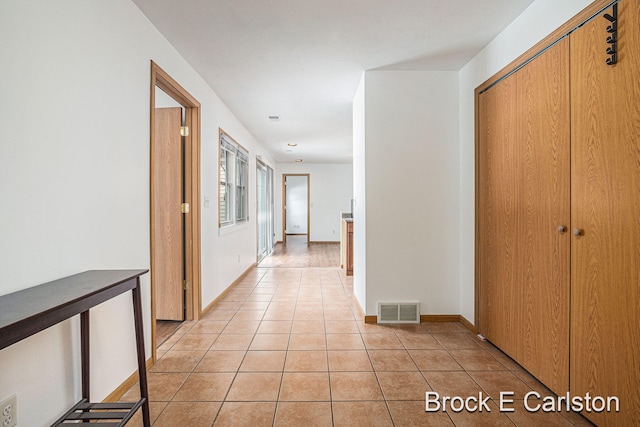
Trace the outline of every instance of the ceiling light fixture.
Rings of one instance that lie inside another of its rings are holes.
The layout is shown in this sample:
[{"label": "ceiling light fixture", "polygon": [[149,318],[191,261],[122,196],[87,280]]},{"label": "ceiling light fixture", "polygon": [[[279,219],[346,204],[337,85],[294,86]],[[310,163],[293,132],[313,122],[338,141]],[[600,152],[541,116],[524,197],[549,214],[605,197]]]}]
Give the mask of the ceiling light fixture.
[{"label": "ceiling light fixture", "polygon": [[297,143],[288,143],[287,145],[291,147],[294,147],[298,145]]},{"label": "ceiling light fixture", "polygon": [[295,162],[299,162],[298,163],[303,161],[301,160],[303,159],[296,159]]}]

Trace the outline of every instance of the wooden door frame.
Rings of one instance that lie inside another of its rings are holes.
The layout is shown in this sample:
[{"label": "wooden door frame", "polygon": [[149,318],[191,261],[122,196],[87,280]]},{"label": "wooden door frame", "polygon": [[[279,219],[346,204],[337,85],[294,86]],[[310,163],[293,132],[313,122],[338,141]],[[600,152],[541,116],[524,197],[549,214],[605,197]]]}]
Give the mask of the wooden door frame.
[{"label": "wooden door frame", "polygon": [[[186,306],[185,320],[199,320],[202,314],[201,291],[201,243],[200,180],[201,172],[200,168],[201,146],[200,125],[201,119],[200,103],[167,73],[151,60],[150,105],[150,152],[155,136],[155,94],[156,86],[165,92],[185,109],[185,123],[189,128],[189,132],[185,139],[185,171],[184,175],[185,197],[185,202],[189,203],[190,211],[185,217],[185,260],[186,280],[189,285],[186,290],[185,302]],[[153,213],[154,191],[152,178],[150,184],[150,215],[151,297],[152,360],[155,364],[156,357],[156,327],[155,298],[154,257],[155,237],[153,233],[154,220]],[[155,165],[153,155],[150,154],[150,177],[152,177]]]},{"label": "wooden door frame", "polygon": [[286,208],[285,210],[286,202],[286,177],[291,176],[303,176],[307,177],[307,244],[311,243],[310,242],[310,178],[310,174],[297,174],[283,173],[282,178],[282,235],[283,243],[287,244],[286,243]]}]

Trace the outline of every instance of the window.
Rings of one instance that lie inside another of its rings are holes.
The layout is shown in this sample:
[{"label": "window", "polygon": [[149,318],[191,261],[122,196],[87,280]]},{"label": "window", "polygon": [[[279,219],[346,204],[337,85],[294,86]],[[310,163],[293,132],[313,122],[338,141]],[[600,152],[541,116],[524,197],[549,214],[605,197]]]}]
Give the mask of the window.
[{"label": "window", "polygon": [[248,179],[248,156],[244,153],[238,150],[236,157],[236,217],[235,216],[236,221],[244,221],[248,220],[248,207],[247,209],[248,193],[247,185]]},{"label": "window", "polygon": [[220,200],[219,205],[220,225],[225,225],[232,221],[231,214],[231,200],[232,196],[230,191],[232,185],[228,180],[229,175],[228,170],[231,162],[228,160],[232,157],[230,153],[221,143],[220,154],[220,170],[219,174],[220,178],[219,188],[219,194]]},{"label": "window", "polygon": [[219,226],[223,227],[248,221],[248,151],[220,129],[219,197]]}]

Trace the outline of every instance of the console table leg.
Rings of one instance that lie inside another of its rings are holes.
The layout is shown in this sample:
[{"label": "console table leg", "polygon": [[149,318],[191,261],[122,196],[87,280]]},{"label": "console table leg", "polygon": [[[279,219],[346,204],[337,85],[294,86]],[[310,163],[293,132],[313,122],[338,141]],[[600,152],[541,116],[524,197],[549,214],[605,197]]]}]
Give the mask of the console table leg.
[{"label": "console table leg", "polygon": [[145,356],[144,343],[144,337],[142,311],[140,284],[139,276],[136,280],[136,287],[132,289],[135,327],[137,353],[138,367],[138,371],[141,397],[144,401],[142,407],[143,423],[144,427],[150,427],[149,399],[148,392],[147,377]]},{"label": "console table leg", "polygon": [[90,335],[89,312],[88,310],[80,313],[81,339],[81,367],[82,389],[82,397],[90,402]]}]

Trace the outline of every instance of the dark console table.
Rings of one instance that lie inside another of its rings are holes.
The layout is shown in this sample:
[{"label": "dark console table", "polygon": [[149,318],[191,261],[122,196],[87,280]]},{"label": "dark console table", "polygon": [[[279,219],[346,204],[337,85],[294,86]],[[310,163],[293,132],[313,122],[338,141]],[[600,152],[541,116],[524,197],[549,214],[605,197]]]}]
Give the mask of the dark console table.
[{"label": "dark console table", "polygon": [[[82,399],[51,426],[69,425],[66,422],[92,422],[91,426],[104,427],[124,426],[128,422],[138,409],[142,408],[143,423],[145,427],[150,426],[141,301],[140,277],[149,270],[92,270],[5,295],[0,297],[0,350],[69,318],[80,314],[81,337]],[[89,309],[114,297],[130,290],[132,291],[139,381],[141,399],[136,402],[101,403],[90,403],[89,340]]]}]

